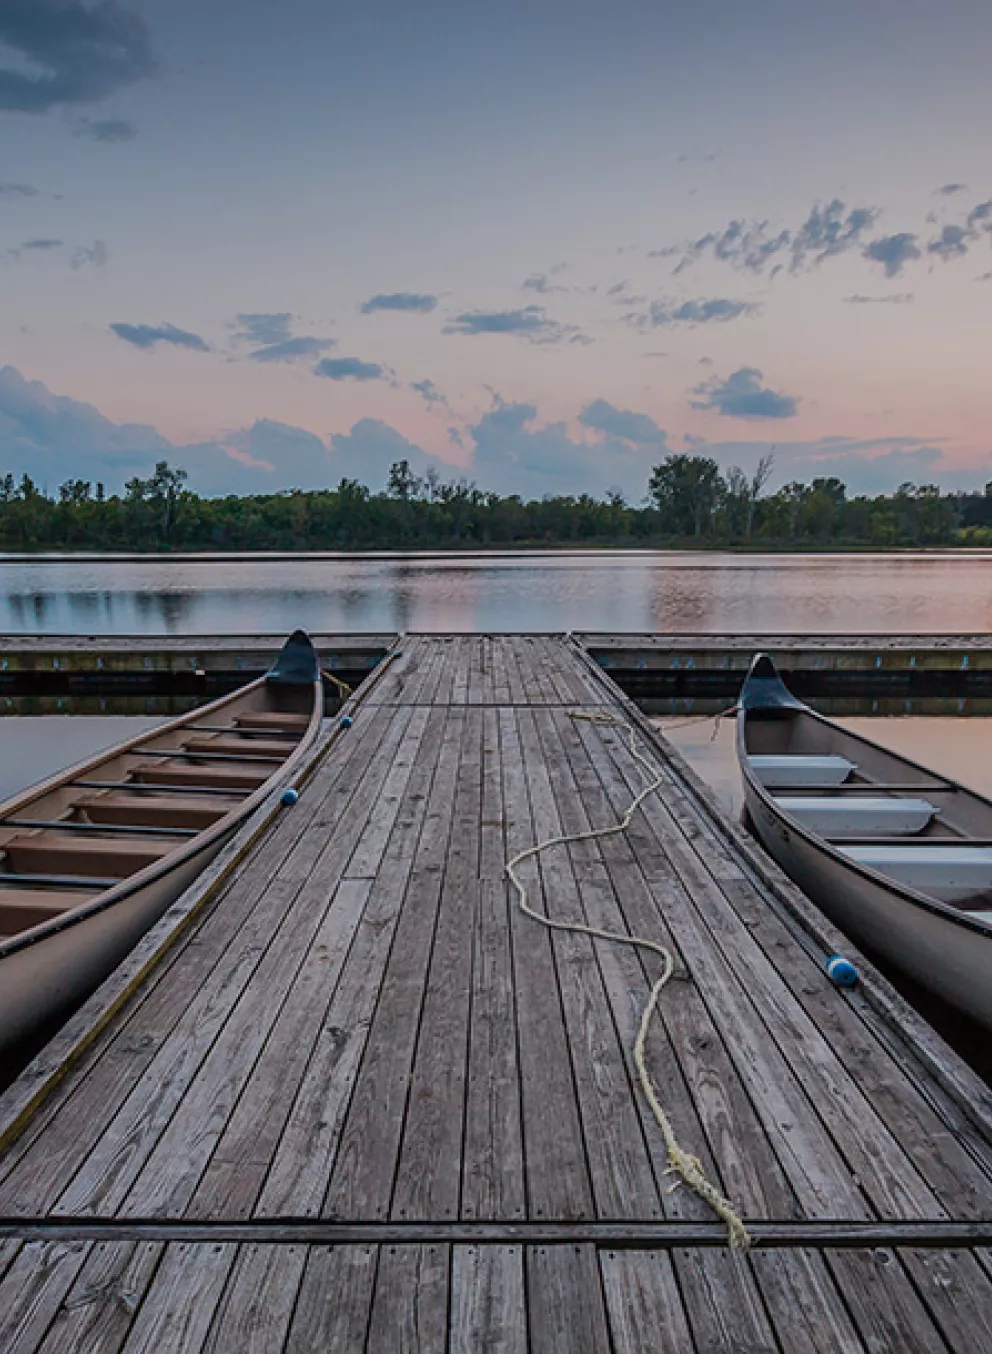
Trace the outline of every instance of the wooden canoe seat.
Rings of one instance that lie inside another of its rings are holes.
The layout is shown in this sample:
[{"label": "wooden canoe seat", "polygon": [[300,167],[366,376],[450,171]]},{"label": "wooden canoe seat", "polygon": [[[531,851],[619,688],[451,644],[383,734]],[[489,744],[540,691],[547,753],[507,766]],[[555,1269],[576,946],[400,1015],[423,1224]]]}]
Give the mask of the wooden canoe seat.
[{"label": "wooden canoe seat", "polygon": [[249,793],[263,784],[271,774],[271,768],[263,765],[254,770],[239,765],[227,767],[215,764],[186,764],[164,761],[151,765],[134,767],[129,776],[134,781],[160,785],[195,786],[207,786]]},{"label": "wooden canoe seat", "polygon": [[16,837],[9,839],[4,848],[7,861],[14,872],[106,878],[124,878],[156,862],[175,849],[175,843],[146,839],[88,838],[53,832],[40,832]]},{"label": "wooden canoe seat", "polygon": [[214,754],[222,754],[249,755],[262,757],[273,756],[284,759],[291,753],[293,745],[279,739],[266,740],[261,738],[254,738],[250,740],[244,738],[201,735],[189,739],[184,745],[184,750],[188,752],[208,752]]},{"label": "wooden canoe seat", "polygon": [[63,891],[2,886],[2,875],[0,875],[0,935],[14,935],[58,916],[69,909],[85,902],[97,895],[78,890]]},{"label": "wooden canoe seat", "polygon": [[825,796],[779,796],[775,799],[783,811],[807,829],[828,839],[833,836],[851,837],[864,836],[901,836],[920,832],[927,827],[936,812],[936,807],[925,799],[887,797],[833,798]]},{"label": "wooden canoe seat", "polygon": [[992,885],[992,847],[970,846],[966,843],[948,845],[921,842],[902,846],[853,845],[839,848],[845,856],[892,879],[945,902],[966,905],[969,899],[975,899],[978,906],[987,907]]},{"label": "wooden canoe seat", "polygon": [[235,722],[236,726],[248,729],[261,729],[298,732],[301,734],[306,731],[309,721],[307,716],[284,712],[247,712],[237,716]]},{"label": "wooden canoe seat", "polygon": [[767,787],[842,784],[856,769],[856,765],[842,756],[753,755],[749,757],[749,763],[758,779]]},{"label": "wooden canoe seat", "polygon": [[210,826],[238,805],[240,801],[233,793],[229,800],[211,797],[156,796],[152,794],[109,793],[101,795],[96,793],[76,801],[75,807],[92,823],[187,828],[201,830]]}]

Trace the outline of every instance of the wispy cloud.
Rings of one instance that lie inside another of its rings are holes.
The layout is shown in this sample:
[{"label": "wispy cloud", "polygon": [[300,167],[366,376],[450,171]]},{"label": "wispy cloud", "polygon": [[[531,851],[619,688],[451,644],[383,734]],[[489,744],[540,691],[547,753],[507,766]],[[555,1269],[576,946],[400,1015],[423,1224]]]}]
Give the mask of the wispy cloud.
[{"label": "wispy cloud", "polygon": [[435,383],[428,379],[417,382],[411,382],[409,388],[420,394],[428,408],[448,405],[448,401],[441,393]]},{"label": "wispy cloud", "polygon": [[109,326],[111,330],[126,342],[142,349],[150,349],[161,343],[203,352],[210,351],[209,346],[199,335],[188,331],[184,331],[169,323],[163,323],[158,326],[117,322]]},{"label": "wispy cloud", "polygon": [[23,242],[19,247],[21,250],[32,251],[49,251],[63,247],[64,243],[63,239],[51,238],[34,238]]},{"label": "wispy cloud", "polygon": [[643,304],[648,300],[645,296],[636,294],[631,292],[627,280],[614,284],[606,289],[606,295],[614,304],[622,306],[634,306]]},{"label": "wispy cloud", "polygon": [[966,254],[968,250],[969,233],[966,228],[955,225],[945,225],[938,237],[927,244],[927,253],[940,258],[946,262]]},{"label": "wispy cloud", "polygon": [[62,105],[82,105],[98,102],[124,87],[153,74],[157,65],[146,20],[139,14],[112,0],[99,0],[94,4],[86,4],[81,0],[5,0],[0,6],[0,41],[28,65],[29,71],[0,64],[0,110],[40,114]]},{"label": "wispy cloud", "polygon": [[280,344],[290,339],[293,316],[289,311],[278,313],[240,313],[234,318],[234,342],[259,346],[266,346]]},{"label": "wispy cloud", "polygon": [[633,314],[624,317],[627,322],[638,328],[721,323],[756,314],[760,308],[757,304],[728,298],[711,298],[682,301],[670,300],[652,302],[646,314]]},{"label": "wispy cloud", "polygon": [[968,215],[966,225],[969,230],[992,233],[992,198],[976,205]]},{"label": "wispy cloud", "polygon": [[587,336],[581,334],[576,326],[561,324],[548,317],[543,307],[531,305],[520,309],[493,312],[477,311],[461,313],[442,330],[446,334],[472,335],[506,335],[517,336],[536,344],[552,344],[564,342],[587,342]]},{"label": "wispy cloud", "polygon": [[96,239],[91,246],[79,246],[73,252],[70,262],[72,269],[77,270],[85,266],[104,267],[109,260],[109,252],[105,242]]},{"label": "wispy cloud", "polygon": [[291,312],[243,312],[238,314],[232,324],[234,344],[239,347],[250,346],[254,349],[246,355],[248,360],[262,364],[289,363],[317,356],[335,346],[337,341],[329,337],[302,335],[294,335],[292,331],[294,317]]},{"label": "wispy cloud", "polygon": [[[773,275],[787,265],[794,274],[819,265],[829,258],[841,255],[858,247],[877,218],[878,210],[872,207],[848,207],[841,199],[834,199],[825,205],[814,204],[804,222],[796,228],[773,226],[770,221],[735,219],[720,231],[706,233],[690,243],[682,252],[682,257],[675,271],[679,273],[707,254],[740,270],[761,274],[771,266]],[[663,256],[671,251],[651,251],[650,257]]]},{"label": "wispy cloud", "polygon": [[132,122],[122,119],[93,120],[88,118],[80,118],[75,122],[74,129],[76,135],[107,144],[120,143],[135,139],[138,135],[138,129]]},{"label": "wispy cloud", "polygon": [[916,234],[901,232],[889,236],[881,237],[869,243],[863,250],[864,257],[883,265],[886,276],[891,278],[899,275],[907,264],[922,257],[922,252],[918,247]]},{"label": "wispy cloud", "polygon": [[798,400],[762,386],[763,374],[758,368],[745,367],[734,372],[723,381],[715,378],[694,388],[693,393],[701,398],[690,402],[694,409],[713,410],[724,416],[741,418],[780,419],[792,417],[797,413]]},{"label": "wispy cloud", "polygon": [[249,354],[249,360],[261,363],[270,363],[291,362],[318,355],[335,346],[335,340],[328,338],[298,336],[256,349]]},{"label": "wispy cloud", "polygon": [[935,195],[950,196],[958,194],[967,190],[968,185],[960,182],[948,182],[935,190]]},{"label": "wispy cloud", "polygon": [[566,286],[553,282],[552,277],[565,269],[566,265],[558,264],[546,273],[534,273],[525,278],[522,284],[522,288],[543,295],[566,292],[570,289]]},{"label": "wispy cloud", "polygon": [[819,265],[827,259],[843,254],[858,246],[879,215],[878,209],[868,207],[860,207],[849,210],[841,200],[835,199],[825,207],[814,206],[807,220],[792,239],[792,271],[799,271],[809,263]]},{"label": "wispy cloud", "polygon": [[315,374],[321,377],[337,381],[345,380],[366,381],[384,379],[388,376],[387,369],[382,365],[363,361],[354,357],[324,359],[316,364],[313,370]]},{"label": "wispy cloud", "polygon": [[912,303],[915,299],[914,293],[903,292],[885,296],[872,296],[858,293],[842,298],[846,303],[855,304],[872,304],[903,305]]},{"label": "wispy cloud", "polygon": [[431,294],[408,292],[381,293],[374,295],[360,306],[362,314],[369,314],[381,311],[409,312],[423,314],[432,312],[437,306],[437,297]]},{"label": "wispy cloud", "polygon": [[0,183],[0,198],[38,197],[40,191],[32,185],[23,183],[9,182]]}]

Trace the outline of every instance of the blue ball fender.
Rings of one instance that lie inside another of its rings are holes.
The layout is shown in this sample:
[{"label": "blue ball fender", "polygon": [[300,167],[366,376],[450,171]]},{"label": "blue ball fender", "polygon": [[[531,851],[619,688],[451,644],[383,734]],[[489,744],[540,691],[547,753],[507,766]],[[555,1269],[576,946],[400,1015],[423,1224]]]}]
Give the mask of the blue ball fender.
[{"label": "blue ball fender", "polygon": [[826,960],[825,967],[826,974],[837,986],[852,987],[857,983],[859,974],[856,967],[847,959],[840,955],[835,954]]},{"label": "blue ball fender", "polygon": [[297,790],[293,788],[288,788],[282,793],[281,802],[284,806],[292,806],[296,804],[300,798]]}]

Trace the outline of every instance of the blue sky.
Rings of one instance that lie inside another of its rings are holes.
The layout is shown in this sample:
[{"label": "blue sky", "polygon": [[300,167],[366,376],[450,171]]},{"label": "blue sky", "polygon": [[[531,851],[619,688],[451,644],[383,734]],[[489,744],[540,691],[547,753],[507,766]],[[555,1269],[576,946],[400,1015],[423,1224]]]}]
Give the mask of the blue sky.
[{"label": "blue sky", "polygon": [[70,474],[116,483],[165,454],[207,492],[321,485],[351,473],[377,484],[398,454],[507,492],[601,492],[613,485],[639,499],[651,465],[669,450],[699,449],[746,468],[774,444],[778,480],[839,472],[856,488],[885,490],[907,479],[969,485],[991,478],[988,395],[992,306],[992,100],[987,73],[992,7],[977,0],[841,0],[837,3],[583,3],[368,5],[171,0],[0,0],[0,462],[53,486]]}]

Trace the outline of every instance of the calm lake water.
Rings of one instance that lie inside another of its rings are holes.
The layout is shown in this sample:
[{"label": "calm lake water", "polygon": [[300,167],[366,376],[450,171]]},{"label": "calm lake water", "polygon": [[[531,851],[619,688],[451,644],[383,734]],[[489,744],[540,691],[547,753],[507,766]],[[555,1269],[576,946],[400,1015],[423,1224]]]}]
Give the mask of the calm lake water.
[{"label": "calm lake water", "polygon": [[962,633],[992,630],[992,552],[897,555],[745,555],[674,552],[528,552],[478,555],[398,555],[268,558],[0,559],[0,632],[28,634],[283,633],[299,625],[317,632],[352,631],[664,631],[698,633]]}]

